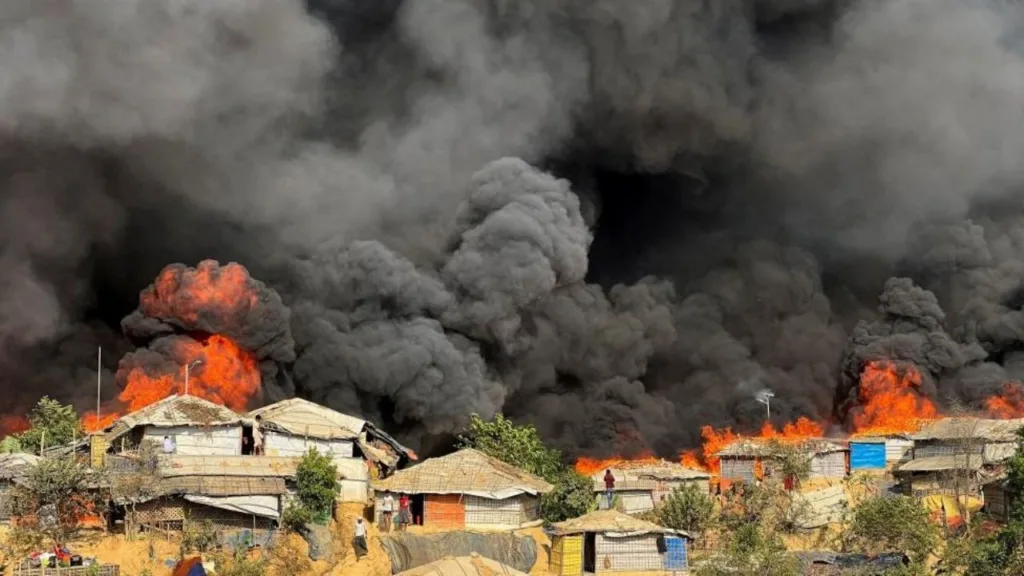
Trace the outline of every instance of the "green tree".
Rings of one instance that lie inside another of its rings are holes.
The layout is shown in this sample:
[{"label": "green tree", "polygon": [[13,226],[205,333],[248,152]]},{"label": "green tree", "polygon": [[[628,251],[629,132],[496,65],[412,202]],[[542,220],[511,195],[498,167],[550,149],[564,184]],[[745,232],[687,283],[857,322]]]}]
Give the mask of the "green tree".
[{"label": "green tree", "polygon": [[939,529],[931,520],[929,513],[920,500],[905,496],[893,497],[878,497],[864,500],[854,508],[852,521],[849,527],[849,541],[856,548],[866,553],[893,551],[906,552],[914,562],[923,562],[936,547],[939,541]]},{"label": "green tree", "polygon": [[297,497],[302,506],[306,507],[315,517],[324,521],[329,517],[336,499],[340,491],[337,479],[338,474],[336,466],[328,455],[321,454],[314,448],[310,448],[300,461],[296,473]]},{"label": "green tree", "polygon": [[11,490],[11,513],[27,520],[18,526],[27,532],[36,532],[41,537],[55,543],[66,541],[78,531],[80,520],[85,515],[95,513],[102,504],[99,500],[99,493],[88,488],[92,478],[88,471],[73,458],[50,458],[42,460],[28,471],[24,483]]},{"label": "green tree", "polygon": [[798,576],[800,572],[800,562],[787,551],[785,544],[779,536],[767,526],[756,523],[747,523],[739,526],[731,532],[728,544],[721,555],[711,559],[696,570],[696,576]]},{"label": "green tree", "polygon": [[662,506],[655,510],[660,524],[673,529],[686,531],[698,535],[703,535],[714,525],[715,515],[714,503],[706,493],[693,484],[689,484],[675,488],[669,495]]},{"label": "green tree", "polygon": [[549,522],[556,522],[584,514],[589,511],[595,502],[592,480],[563,464],[562,453],[543,444],[536,428],[529,425],[517,426],[500,414],[491,420],[485,420],[474,414],[466,431],[459,438],[461,448],[473,448],[509,464],[541,477],[554,486],[554,490],[542,497],[540,511],[542,517]]},{"label": "green tree", "polygon": [[69,405],[65,405],[44,395],[29,414],[30,428],[17,436],[23,451],[34,453],[38,453],[45,442],[45,446],[54,446],[63,445],[71,442],[77,437],[83,436],[78,415],[73,407]]}]

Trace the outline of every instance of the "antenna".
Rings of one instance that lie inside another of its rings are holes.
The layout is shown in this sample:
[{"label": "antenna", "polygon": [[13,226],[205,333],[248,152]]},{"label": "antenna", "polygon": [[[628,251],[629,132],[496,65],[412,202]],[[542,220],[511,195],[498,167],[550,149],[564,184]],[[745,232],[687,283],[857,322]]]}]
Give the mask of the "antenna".
[{"label": "antenna", "polygon": [[768,421],[770,421],[770,401],[775,395],[771,390],[765,389],[756,394],[755,399],[766,406],[767,416]]}]

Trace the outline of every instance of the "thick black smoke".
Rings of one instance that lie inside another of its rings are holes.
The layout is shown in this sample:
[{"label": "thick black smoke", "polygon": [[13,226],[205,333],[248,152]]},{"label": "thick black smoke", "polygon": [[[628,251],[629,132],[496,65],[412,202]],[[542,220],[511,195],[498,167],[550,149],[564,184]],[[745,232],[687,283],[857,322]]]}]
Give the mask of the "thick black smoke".
[{"label": "thick black smoke", "polygon": [[[175,332],[224,330],[261,356],[270,396],[296,393],[376,420],[420,446],[458,430],[471,412],[534,422],[549,439],[572,453],[648,448],[668,454],[697,442],[700,425],[759,427],[764,415],[754,394],[771,388],[773,419],[843,417],[865,362],[884,357],[915,364],[926,374],[925,394],[975,403],[1024,371],[1024,211],[1021,207],[1024,157],[1024,54],[1014,40],[1024,9],[1014,2],[941,0],[387,0],[181,0],[177,2],[9,0],[0,11],[0,383],[12,410],[22,410],[44,392],[91,407],[97,347],[102,346],[104,395],[117,394],[111,371],[133,346]],[[156,314],[130,316],[142,291],[168,263],[196,264],[208,258],[245,265],[272,303],[229,326],[187,325]]]}]

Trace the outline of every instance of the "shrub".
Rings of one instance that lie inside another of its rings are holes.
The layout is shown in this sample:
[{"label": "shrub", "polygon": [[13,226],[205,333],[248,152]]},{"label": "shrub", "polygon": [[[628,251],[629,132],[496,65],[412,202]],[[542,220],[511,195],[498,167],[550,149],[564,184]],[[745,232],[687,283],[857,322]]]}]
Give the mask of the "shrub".
[{"label": "shrub", "polygon": [[871,498],[861,502],[853,511],[853,519],[849,529],[852,544],[861,551],[869,553],[889,551],[898,551],[907,553],[914,561],[922,562],[938,543],[939,530],[931,521],[929,513],[918,499],[905,496]]},{"label": "shrub", "polygon": [[713,526],[715,519],[714,503],[708,495],[692,483],[676,488],[669,494],[662,506],[656,509],[657,517],[660,524],[669,528],[691,532],[702,536]]}]

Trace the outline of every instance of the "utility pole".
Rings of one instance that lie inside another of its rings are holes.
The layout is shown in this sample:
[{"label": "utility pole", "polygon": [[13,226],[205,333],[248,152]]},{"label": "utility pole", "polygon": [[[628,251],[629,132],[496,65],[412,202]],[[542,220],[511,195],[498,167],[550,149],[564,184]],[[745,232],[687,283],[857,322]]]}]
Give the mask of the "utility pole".
[{"label": "utility pole", "polygon": [[101,392],[102,370],[102,347],[98,347],[97,374],[97,385],[96,408],[96,417],[97,427],[99,425],[101,414]]},{"label": "utility pole", "polygon": [[758,393],[755,399],[766,406],[767,419],[770,423],[770,399],[774,397],[774,393],[767,389],[765,389]]},{"label": "utility pole", "polygon": [[185,369],[185,389],[184,394],[187,396],[189,393],[189,377],[190,369],[198,365],[202,364],[202,360],[196,360],[190,364],[186,364]]}]

